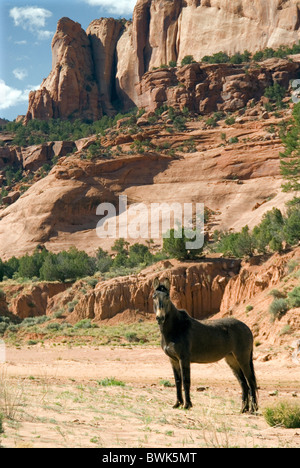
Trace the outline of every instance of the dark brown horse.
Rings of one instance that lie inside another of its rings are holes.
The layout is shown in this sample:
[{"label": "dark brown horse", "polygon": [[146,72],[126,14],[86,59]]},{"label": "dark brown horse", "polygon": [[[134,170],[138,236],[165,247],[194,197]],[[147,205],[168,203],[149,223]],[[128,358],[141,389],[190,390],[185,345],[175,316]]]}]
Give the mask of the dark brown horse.
[{"label": "dark brown horse", "polygon": [[228,318],[217,320],[198,321],[189,316],[186,311],[177,309],[170,299],[170,282],[165,278],[161,283],[157,277],[153,282],[154,290],[153,298],[154,310],[161,333],[161,342],[162,348],[169,358],[173,369],[177,393],[177,398],[174,408],[183,405],[182,384],[184,389],[185,399],[184,409],[189,409],[192,405],[190,398],[190,363],[210,363],[218,361],[224,358],[238,380],[242,389],[242,412],[250,411],[254,412],[258,409],[257,398],[257,387],[253,364],[253,334],[246,324],[234,318]]}]

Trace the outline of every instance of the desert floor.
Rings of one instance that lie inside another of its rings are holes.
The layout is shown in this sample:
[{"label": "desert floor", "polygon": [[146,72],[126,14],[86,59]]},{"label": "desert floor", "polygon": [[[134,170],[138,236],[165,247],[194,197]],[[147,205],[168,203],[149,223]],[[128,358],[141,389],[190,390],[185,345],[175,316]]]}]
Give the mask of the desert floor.
[{"label": "desert floor", "polygon": [[293,362],[288,351],[277,352],[269,361],[267,350],[255,353],[255,368],[259,386],[259,397],[260,409],[257,415],[240,414],[241,396],[239,384],[224,361],[214,364],[192,365],[192,380],[191,395],[193,406],[189,411],[171,408],[175,401],[175,388],[169,385],[174,383],[171,367],[167,358],[159,347],[70,347],[50,344],[43,346],[25,346],[19,349],[10,347],[6,351],[6,362],[0,365],[0,392],[2,408],[5,415],[3,426],[4,432],[0,435],[1,447],[18,447],[41,448],[45,447],[148,448],[260,447],[300,447],[300,429],[285,429],[281,427],[269,427],[262,414],[263,408],[279,400],[291,400],[300,404],[300,365]]}]

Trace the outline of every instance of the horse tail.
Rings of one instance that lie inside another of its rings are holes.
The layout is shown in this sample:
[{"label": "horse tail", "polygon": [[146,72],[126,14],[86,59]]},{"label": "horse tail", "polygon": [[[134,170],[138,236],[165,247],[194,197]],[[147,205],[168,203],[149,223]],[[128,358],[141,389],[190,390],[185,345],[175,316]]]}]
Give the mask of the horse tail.
[{"label": "horse tail", "polygon": [[256,398],[258,399],[258,388],[256,376],[253,363],[253,350],[251,350],[250,359],[250,368],[252,375],[252,377],[255,389]]}]

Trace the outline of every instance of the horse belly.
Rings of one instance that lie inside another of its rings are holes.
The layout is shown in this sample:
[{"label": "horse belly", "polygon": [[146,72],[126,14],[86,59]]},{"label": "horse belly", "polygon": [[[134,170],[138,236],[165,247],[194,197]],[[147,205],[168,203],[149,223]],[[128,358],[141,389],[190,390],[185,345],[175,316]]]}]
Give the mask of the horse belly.
[{"label": "horse belly", "polygon": [[191,362],[198,363],[211,363],[219,361],[225,357],[232,352],[232,346],[230,342],[226,340],[222,340],[218,343],[213,342],[209,343],[200,343],[193,346],[191,350]]}]

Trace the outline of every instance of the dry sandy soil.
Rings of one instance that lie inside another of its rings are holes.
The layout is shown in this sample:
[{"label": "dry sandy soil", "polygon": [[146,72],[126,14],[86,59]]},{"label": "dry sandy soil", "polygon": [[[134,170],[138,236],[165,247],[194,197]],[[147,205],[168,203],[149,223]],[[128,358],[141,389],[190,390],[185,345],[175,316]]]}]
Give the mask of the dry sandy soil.
[{"label": "dry sandy soil", "polygon": [[[260,411],[255,415],[239,413],[241,403],[239,385],[224,361],[208,365],[192,365],[192,395],[193,408],[189,410],[173,409],[172,405],[175,401],[175,389],[164,385],[165,380],[173,383],[172,371],[168,359],[159,348],[134,347],[130,348],[114,347],[94,347],[70,348],[58,345],[46,345],[42,347],[7,348],[5,364],[0,365],[0,394],[5,413],[4,432],[0,437],[2,447],[22,447],[37,448],[41,447],[154,448],[248,447],[300,447],[300,429],[289,429],[268,426],[262,414],[262,409],[279,400],[291,400],[300,404],[300,366],[292,361],[289,351],[284,350],[271,360],[263,361],[268,350],[256,352],[255,366],[259,387]],[[125,385],[103,386],[103,379],[115,377]]]}]

